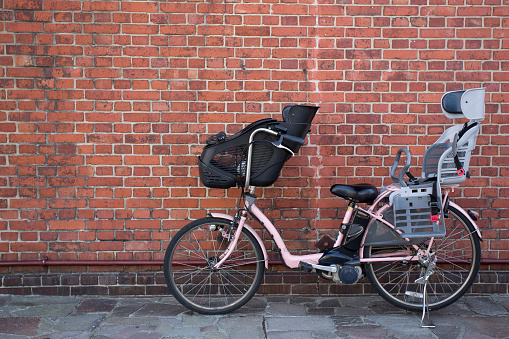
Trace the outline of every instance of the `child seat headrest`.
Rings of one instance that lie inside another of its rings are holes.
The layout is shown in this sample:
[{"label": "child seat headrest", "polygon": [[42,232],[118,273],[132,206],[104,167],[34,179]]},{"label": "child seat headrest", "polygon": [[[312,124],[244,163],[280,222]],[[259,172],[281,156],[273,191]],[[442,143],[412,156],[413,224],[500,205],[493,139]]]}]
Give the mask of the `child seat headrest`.
[{"label": "child seat headrest", "polygon": [[449,92],[443,95],[441,103],[443,113],[450,119],[462,118],[466,118],[472,121],[480,121],[484,120],[485,110],[484,98],[485,94],[485,88],[477,88],[466,90]]}]

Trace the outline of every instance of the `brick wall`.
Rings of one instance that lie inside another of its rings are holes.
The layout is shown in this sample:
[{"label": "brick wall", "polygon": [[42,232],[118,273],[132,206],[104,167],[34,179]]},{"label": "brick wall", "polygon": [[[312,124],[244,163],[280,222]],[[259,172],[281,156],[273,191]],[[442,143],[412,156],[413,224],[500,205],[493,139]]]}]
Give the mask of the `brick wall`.
[{"label": "brick wall", "polygon": [[[292,251],[314,250],[314,243],[322,233],[335,234],[345,203],[329,194],[331,184],[367,181],[379,187],[389,184],[389,168],[399,147],[407,146],[415,156],[414,175],[424,151],[452,122],[441,115],[439,101],[443,92],[485,86],[487,113],[471,164],[472,178],[455,192],[456,202],[481,213],[484,258],[509,259],[509,107],[509,0],[386,0],[134,1],[0,0],[0,261],[53,260],[162,260],[169,237],[189,220],[202,217],[210,210],[231,212],[236,206],[237,190],[206,189],[199,183],[196,159],[208,135],[223,131],[235,133],[248,123],[267,117],[279,118],[285,104],[306,103],[321,106],[306,145],[287,165],[275,185],[258,191],[260,205],[279,228]],[[119,267],[0,267],[0,274],[16,274],[7,280],[16,282],[19,274],[29,272],[48,273],[118,271]],[[507,265],[484,266],[484,270],[507,270]]]}]

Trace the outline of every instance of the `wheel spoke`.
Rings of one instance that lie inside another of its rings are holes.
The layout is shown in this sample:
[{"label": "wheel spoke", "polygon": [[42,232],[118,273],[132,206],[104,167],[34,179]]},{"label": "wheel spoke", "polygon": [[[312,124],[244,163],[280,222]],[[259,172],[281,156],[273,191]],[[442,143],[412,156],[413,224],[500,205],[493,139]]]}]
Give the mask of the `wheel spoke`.
[{"label": "wheel spoke", "polygon": [[[230,285],[242,294],[242,290],[237,287],[234,282],[231,281],[229,277],[221,273],[219,274],[230,283]],[[241,280],[232,275],[230,276],[235,279],[242,284],[245,285]]]},{"label": "wheel spoke", "polygon": [[[196,298],[196,297],[200,292],[205,285],[204,282],[210,278],[210,274],[203,279],[203,280],[198,283],[187,292],[190,293],[197,287],[199,287],[196,293],[192,298],[192,299]],[[181,285],[184,286],[186,285]]]},{"label": "wheel spoke", "polygon": [[[220,268],[213,268],[231,242],[221,232],[229,233],[230,224],[226,221],[219,222],[218,219],[205,218],[185,226],[171,241],[166,252],[164,268],[168,286],[176,298],[187,307],[200,313],[211,314],[227,313],[241,306],[254,295],[263,277],[264,263],[263,253],[255,238],[244,228],[241,233],[236,246],[227,261]],[[203,265],[196,265],[189,260],[203,261]],[[209,227],[213,224],[217,227]]]},{"label": "wheel spoke", "polygon": [[[472,234],[477,231],[474,231],[470,232],[465,234],[465,235],[458,239],[455,239],[447,243],[444,243],[445,240],[440,243],[440,244],[441,245],[436,248],[441,250],[450,245],[454,244],[459,241],[465,239],[469,238],[471,234]],[[458,232],[459,235],[462,232]]]},{"label": "wheel spoke", "polygon": [[[255,260],[247,262],[245,262],[243,261],[248,259],[242,259],[242,263],[238,263],[230,265],[222,265],[221,268],[223,269],[227,268],[225,269],[236,267],[242,266],[255,264],[258,263],[264,262],[266,260]],[[253,259],[255,259],[254,257]]]},{"label": "wheel spoke", "polygon": [[[185,282],[181,284],[184,285],[188,283],[196,276],[204,270],[206,268],[203,268],[196,271],[194,271],[184,275],[179,275],[179,279],[183,278],[187,276],[190,276],[190,278]],[[181,271],[176,271],[177,273]]]},{"label": "wheel spoke", "polygon": [[[480,244],[474,226],[452,206],[449,211],[450,218],[445,219],[446,235],[442,238],[434,238],[433,243],[425,242],[418,246],[430,248],[430,254],[436,257],[436,265],[431,271],[427,270],[428,264],[425,258],[421,261],[410,264],[381,262],[374,262],[366,265],[366,273],[370,281],[376,289],[385,299],[399,307],[415,311],[422,310],[422,300],[419,296],[423,291],[423,285],[415,282],[418,278],[424,277],[427,271],[431,273],[427,284],[428,302],[430,309],[437,309],[447,306],[463,295],[468,289],[477,275],[480,258]],[[364,258],[389,258],[395,247],[373,247],[365,247]],[[412,246],[403,247],[398,251],[405,250],[415,253]]]}]

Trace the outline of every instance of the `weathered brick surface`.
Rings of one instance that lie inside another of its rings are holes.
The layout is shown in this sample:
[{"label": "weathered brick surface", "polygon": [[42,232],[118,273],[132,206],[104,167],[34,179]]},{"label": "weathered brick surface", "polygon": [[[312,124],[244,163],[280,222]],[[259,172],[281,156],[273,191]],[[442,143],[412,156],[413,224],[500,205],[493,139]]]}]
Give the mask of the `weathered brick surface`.
[{"label": "weathered brick surface", "polygon": [[[508,223],[509,219],[509,43],[505,38],[509,29],[509,0],[449,1],[441,0],[319,1],[166,1],[2,0],[0,16],[0,260],[108,260],[161,260],[170,236],[191,219],[205,216],[207,210],[228,211],[235,209],[238,192],[204,188],[199,182],[196,159],[208,135],[222,131],[233,133],[252,121],[268,117],[278,118],[285,104],[304,103],[321,105],[306,146],[287,165],[275,185],[259,191],[260,204],[283,233],[293,251],[314,250],[314,243],[322,233],[335,234],[345,203],[331,196],[327,189],[334,183],[370,182],[380,187],[389,183],[389,167],[399,146],[409,147],[419,165],[426,146],[432,143],[450,122],[440,114],[439,99],[447,91],[486,86],[486,116],[471,165],[472,178],[453,194],[459,204],[478,211],[485,239],[483,258],[509,259]],[[85,293],[96,283],[81,276],[82,289],[66,283],[52,294]],[[54,277],[40,281],[31,276],[23,290],[47,287]],[[20,273],[20,269],[0,268],[0,273]],[[15,277],[3,281],[5,288],[15,285]],[[151,281],[142,275],[138,281]]]}]

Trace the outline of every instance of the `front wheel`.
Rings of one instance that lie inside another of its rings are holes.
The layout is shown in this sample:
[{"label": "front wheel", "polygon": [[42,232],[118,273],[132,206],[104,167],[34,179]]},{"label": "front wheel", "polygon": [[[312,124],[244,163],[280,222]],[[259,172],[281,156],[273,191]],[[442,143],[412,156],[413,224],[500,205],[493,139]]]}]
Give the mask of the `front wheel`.
[{"label": "front wheel", "polygon": [[[447,306],[458,300],[470,287],[476,278],[480,264],[481,252],[479,237],[473,225],[457,208],[450,206],[448,216],[444,221],[446,230],[446,236],[439,238],[434,238],[431,253],[431,258],[436,261],[436,266],[432,271],[427,284],[427,295],[426,300],[430,310],[436,310]],[[382,297],[395,306],[412,311],[422,311],[424,284],[416,283],[417,279],[424,276],[426,272],[426,265],[415,261],[407,262],[383,262],[369,263],[365,265],[366,275],[373,286]],[[411,246],[388,246],[384,247],[366,246],[364,250],[364,258],[391,256],[391,253],[404,253],[417,256],[417,251]],[[427,250],[430,239],[419,245],[420,249]]]},{"label": "front wheel", "polygon": [[220,268],[214,268],[215,264],[220,261],[220,257],[226,250],[235,232],[231,221],[219,218],[203,218],[190,223],[181,229],[171,240],[166,251],[164,262],[164,272],[167,285],[171,292],[178,301],[191,310],[204,314],[222,314],[234,311],[246,303],[256,292],[262,280],[264,272],[264,257],[260,246],[255,238],[250,232],[243,228],[236,247],[229,257]]}]

